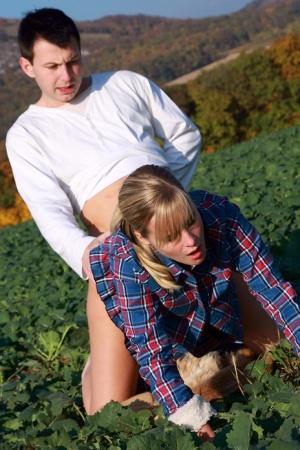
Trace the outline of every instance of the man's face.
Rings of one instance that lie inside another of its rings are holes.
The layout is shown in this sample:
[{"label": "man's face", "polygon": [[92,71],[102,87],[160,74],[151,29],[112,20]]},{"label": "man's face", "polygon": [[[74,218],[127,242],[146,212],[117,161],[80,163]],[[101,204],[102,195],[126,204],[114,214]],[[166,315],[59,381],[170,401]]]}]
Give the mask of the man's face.
[{"label": "man's face", "polygon": [[20,58],[20,65],[22,69],[29,77],[34,78],[42,93],[37,105],[51,107],[59,107],[75,98],[80,88],[82,80],[81,69],[82,69],[80,49],[74,37],[67,48],[61,48],[43,39],[39,39],[35,41],[33,49],[33,59],[32,63],[23,57]]}]

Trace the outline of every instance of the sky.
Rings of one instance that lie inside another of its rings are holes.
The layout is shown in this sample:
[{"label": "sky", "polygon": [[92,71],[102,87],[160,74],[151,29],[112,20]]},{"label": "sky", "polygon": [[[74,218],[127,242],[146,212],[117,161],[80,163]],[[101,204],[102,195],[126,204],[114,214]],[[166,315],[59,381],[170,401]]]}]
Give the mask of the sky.
[{"label": "sky", "polygon": [[124,14],[135,14],[158,15],[167,17],[186,18],[199,18],[220,15],[230,13],[239,10],[252,0],[153,0],[149,1],[133,0],[45,0],[7,0],[0,3],[0,17],[5,18],[20,18],[28,11],[36,8],[47,7],[53,7],[61,9],[75,20],[93,20],[107,15]]}]

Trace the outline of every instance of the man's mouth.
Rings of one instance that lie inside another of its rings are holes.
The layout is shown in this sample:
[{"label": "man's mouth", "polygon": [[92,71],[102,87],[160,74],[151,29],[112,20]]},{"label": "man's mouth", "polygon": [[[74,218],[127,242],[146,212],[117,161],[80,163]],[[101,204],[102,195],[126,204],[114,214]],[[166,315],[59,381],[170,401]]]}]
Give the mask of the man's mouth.
[{"label": "man's mouth", "polygon": [[58,89],[58,91],[62,94],[66,94],[64,95],[72,93],[74,90],[74,86],[76,85],[72,84],[70,85],[56,88]]}]

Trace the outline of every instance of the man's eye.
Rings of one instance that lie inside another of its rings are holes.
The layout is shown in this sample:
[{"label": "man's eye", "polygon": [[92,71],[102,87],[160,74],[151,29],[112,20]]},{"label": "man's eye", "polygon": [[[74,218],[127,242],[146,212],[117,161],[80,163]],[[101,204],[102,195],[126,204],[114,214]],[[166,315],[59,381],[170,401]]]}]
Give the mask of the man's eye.
[{"label": "man's eye", "polygon": [[74,65],[79,64],[80,64],[81,60],[81,58],[79,57],[77,58],[73,58],[75,59],[70,60],[68,64]]}]

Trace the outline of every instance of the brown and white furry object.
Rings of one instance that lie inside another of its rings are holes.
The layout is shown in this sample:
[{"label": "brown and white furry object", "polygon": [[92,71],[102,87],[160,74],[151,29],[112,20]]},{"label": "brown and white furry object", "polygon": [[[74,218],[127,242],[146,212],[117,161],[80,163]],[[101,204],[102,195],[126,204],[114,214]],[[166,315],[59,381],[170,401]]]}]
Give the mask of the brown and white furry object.
[{"label": "brown and white furry object", "polygon": [[223,352],[213,351],[199,358],[187,353],[177,361],[177,366],[180,374],[185,384],[192,390],[194,394],[200,394],[205,400],[209,401],[220,398],[239,389],[247,380],[242,370],[252,361],[258,357],[253,351],[245,347],[233,352]]},{"label": "brown and white furry object", "polygon": [[[192,390],[194,394],[200,394],[207,402],[221,398],[230,393],[237,391],[240,387],[248,381],[243,372],[245,366],[257,358],[257,354],[248,348],[244,347],[234,352],[223,352],[213,351],[199,358],[187,353],[181,358],[176,361],[179,372],[185,384]],[[158,404],[153,398],[150,392],[145,392],[132,397],[121,404],[125,406],[130,406],[135,410],[154,407]]]}]

